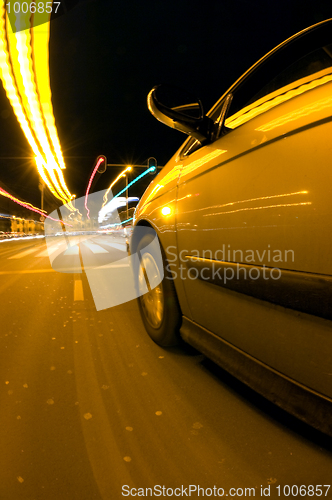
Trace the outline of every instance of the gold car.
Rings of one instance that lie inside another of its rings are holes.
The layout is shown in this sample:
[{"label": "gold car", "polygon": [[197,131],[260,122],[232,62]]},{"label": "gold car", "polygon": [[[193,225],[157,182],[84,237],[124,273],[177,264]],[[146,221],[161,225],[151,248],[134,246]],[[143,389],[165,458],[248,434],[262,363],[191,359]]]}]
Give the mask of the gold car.
[{"label": "gold car", "polygon": [[[131,251],[141,254],[141,266],[137,278],[137,286],[144,282],[147,270],[164,276],[162,283],[138,299],[143,321],[151,338],[161,346],[175,344],[180,337],[267,398],[317,428],[332,435],[332,195],[332,19],[315,25],[291,37],[262,58],[235,83],[205,116],[199,100],[176,88],[157,86],[148,95],[148,106],[153,115],[162,122],[189,135],[185,142],[146,190],[136,209]],[[164,268],[159,270],[153,255],[143,250],[156,233],[162,249]],[[143,225],[151,228],[142,241],[134,230]]]}]

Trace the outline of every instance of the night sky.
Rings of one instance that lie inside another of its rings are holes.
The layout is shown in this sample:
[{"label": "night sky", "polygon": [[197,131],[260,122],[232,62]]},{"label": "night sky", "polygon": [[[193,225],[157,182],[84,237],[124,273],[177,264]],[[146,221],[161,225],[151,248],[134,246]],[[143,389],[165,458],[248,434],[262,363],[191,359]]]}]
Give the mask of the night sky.
[{"label": "night sky", "polygon": [[[105,154],[109,163],[141,164],[153,155],[160,165],[164,165],[185,139],[185,135],[166,127],[154,119],[147,110],[146,95],[155,84],[171,83],[191,91],[199,97],[207,111],[232,83],[258,59],[275,46],[296,32],[319,21],[332,17],[332,0],[308,1],[304,0],[258,1],[240,0],[140,0],[85,0],[68,4],[67,13],[51,21],[50,59],[51,85],[55,118],[66,166],[65,177],[70,190],[78,196],[83,196],[96,156]],[[40,206],[40,197],[36,169],[30,160],[31,150],[18,124],[0,83],[0,180],[21,197]],[[119,172],[117,168],[109,168],[98,180],[94,190],[106,189]],[[140,195],[144,185],[129,195]],[[14,160],[6,157],[21,157]]]}]

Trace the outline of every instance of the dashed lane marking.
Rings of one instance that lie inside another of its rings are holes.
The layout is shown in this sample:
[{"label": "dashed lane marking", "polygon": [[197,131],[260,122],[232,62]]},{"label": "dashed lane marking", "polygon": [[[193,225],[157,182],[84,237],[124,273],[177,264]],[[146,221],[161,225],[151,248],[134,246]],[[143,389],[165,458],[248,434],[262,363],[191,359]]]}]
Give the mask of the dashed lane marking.
[{"label": "dashed lane marking", "polygon": [[75,274],[74,285],[74,301],[83,301],[84,299],[83,286],[82,281],[79,275],[77,274]]}]

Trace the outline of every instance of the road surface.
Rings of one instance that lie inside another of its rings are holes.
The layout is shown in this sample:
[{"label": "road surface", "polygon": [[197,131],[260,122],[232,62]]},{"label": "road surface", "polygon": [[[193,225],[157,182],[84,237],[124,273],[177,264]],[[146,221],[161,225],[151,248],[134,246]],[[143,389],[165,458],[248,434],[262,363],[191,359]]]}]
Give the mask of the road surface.
[{"label": "road surface", "polygon": [[[115,500],[131,496],[190,497],[204,496],[246,496],[286,498],[288,491],[284,485],[328,485],[332,483],[332,449],[331,440],[289,416],[248,389],[194,350],[182,347],[165,350],[153,343],[146,334],[135,301],[97,312],[85,273],[57,273],[51,267],[44,238],[0,242],[1,331],[0,336],[0,399],[0,500]],[[100,241],[93,240],[96,247],[85,245],[85,252],[92,257],[98,246],[107,252],[110,247]],[[322,498],[332,498],[332,486],[325,497],[327,488],[322,490]],[[110,236],[109,243],[122,244]]]}]

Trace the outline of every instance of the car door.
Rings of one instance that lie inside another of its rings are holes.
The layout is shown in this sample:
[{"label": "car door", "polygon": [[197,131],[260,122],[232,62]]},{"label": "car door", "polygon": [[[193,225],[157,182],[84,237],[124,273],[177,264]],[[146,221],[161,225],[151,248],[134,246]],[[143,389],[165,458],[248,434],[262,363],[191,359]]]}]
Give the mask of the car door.
[{"label": "car door", "polygon": [[[297,381],[332,397],[330,368],[332,360],[331,311],[332,242],[331,235],[332,213],[331,191],[332,179],[331,159],[332,115],[332,59],[331,44],[311,49],[303,39],[303,54],[277,74],[262,88],[253,89],[251,74],[242,84],[238,102],[235,87],[232,108],[226,121],[227,133],[205,147],[186,146],[179,159],[182,165],[178,188],[177,213],[177,236],[181,277],[193,321],[251,356]],[[252,96],[243,107],[241,100],[246,84]]]}]

